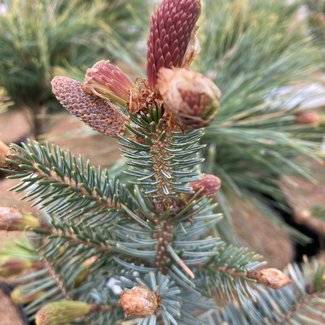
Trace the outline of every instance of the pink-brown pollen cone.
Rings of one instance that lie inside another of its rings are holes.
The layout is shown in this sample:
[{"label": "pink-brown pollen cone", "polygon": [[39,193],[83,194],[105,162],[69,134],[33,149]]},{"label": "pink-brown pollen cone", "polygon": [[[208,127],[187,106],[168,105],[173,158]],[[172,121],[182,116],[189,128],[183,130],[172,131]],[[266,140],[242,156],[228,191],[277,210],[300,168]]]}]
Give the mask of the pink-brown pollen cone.
[{"label": "pink-brown pollen cone", "polygon": [[159,7],[151,18],[150,33],[148,41],[147,64],[147,74],[150,87],[154,89],[156,85],[158,71],[163,67],[167,68],[176,67],[182,67],[187,50],[193,35],[192,35],[201,11],[201,5],[200,0],[163,0]]},{"label": "pink-brown pollen cone", "polygon": [[125,130],[125,125],[129,120],[119,109],[119,108],[110,103],[106,100],[92,95],[88,93],[83,89],[83,85],[79,82],[70,78],[62,76],[56,76],[52,81],[52,90],[57,99],[64,108],[95,130],[109,136],[115,137],[119,134],[123,134]]}]

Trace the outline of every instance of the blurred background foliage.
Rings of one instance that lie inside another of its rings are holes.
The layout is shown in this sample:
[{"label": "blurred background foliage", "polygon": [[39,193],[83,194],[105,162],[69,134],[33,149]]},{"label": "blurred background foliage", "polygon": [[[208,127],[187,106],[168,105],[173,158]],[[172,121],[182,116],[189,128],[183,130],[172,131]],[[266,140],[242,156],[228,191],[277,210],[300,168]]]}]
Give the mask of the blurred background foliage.
[{"label": "blurred background foliage", "polygon": [[208,146],[205,154],[207,158],[206,170],[222,177],[223,185],[219,201],[225,213],[229,215],[228,202],[234,195],[250,197],[260,207],[271,212],[268,201],[275,201],[285,209],[287,204],[279,185],[280,177],[285,178],[296,173],[315,182],[306,169],[306,157],[321,161],[321,144],[324,133],[324,127],[321,123],[305,124],[297,124],[297,114],[306,108],[308,101],[317,96],[317,91],[303,92],[304,85],[317,81],[316,73],[321,70],[325,58],[309,27],[308,22],[299,11],[302,3],[298,1],[287,2],[278,0],[270,1],[248,0],[220,1],[206,0],[204,17],[200,32],[202,48],[197,65],[197,69],[212,78],[221,89],[223,94],[220,112],[215,121],[207,130],[204,141]]},{"label": "blurred background foliage", "polygon": [[[324,46],[325,43],[325,0],[306,0],[306,4],[310,11],[309,21],[313,32],[315,33],[316,39],[316,40],[320,42],[320,44]],[[324,52],[325,50],[323,46],[323,48]]]},{"label": "blurred background foliage", "polygon": [[53,105],[50,87],[50,81],[57,72],[63,73],[67,70],[77,71],[85,69],[101,58],[109,58],[114,59],[122,53],[127,60],[128,58],[126,49],[138,40],[141,35],[142,24],[140,18],[147,10],[144,1],[108,0],[109,1],[93,0],[89,1],[77,0],[9,0],[0,2],[2,10],[0,17],[0,86],[5,88],[8,94],[17,106],[31,110],[35,135],[42,133],[41,116]]}]

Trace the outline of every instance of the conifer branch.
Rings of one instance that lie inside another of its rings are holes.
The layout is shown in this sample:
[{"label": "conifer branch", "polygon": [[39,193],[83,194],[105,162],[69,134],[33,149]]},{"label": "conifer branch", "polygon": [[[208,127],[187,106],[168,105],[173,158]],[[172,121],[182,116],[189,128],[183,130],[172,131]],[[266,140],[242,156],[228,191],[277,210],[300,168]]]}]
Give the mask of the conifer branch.
[{"label": "conifer branch", "polygon": [[[193,167],[200,162],[199,151],[203,146],[196,144],[202,135],[200,131],[193,131],[185,136],[180,133],[172,132],[165,120],[163,107],[158,106],[158,108],[150,108],[148,114],[131,117],[131,119],[137,127],[126,126],[134,135],[133,139],[120,136],[121,140],[121,144],[125,149],[124,153],[130,167],[128,173],[136,178],[135,183],[145,189],[144,194],[152,197],[152,201],[154,206],[154,213],[152,220],[156,229],[154,237],[158,242],[156,249],[157,252],[155,266],[163,273],[167,272],[166,265],[169,260],[170,255],[167,248],[173,241],[173,223],[170,218],[178,214],[182,203],[177,194],[182,193],[192,193],[192,190],[187,186],[188,182],[192,181],[197,179],[198,170],[194,171]],[[187,159],[183,159],[186,155]]]},{"label": "conifer branch", "polygon": [[27,147],[25,144],[24,148],[14,145],[12,146],[11,153],[7,155],[6,163],[8,167],[6,170],[12,175],[8,177],[13,179],[22,178],[22,182],[12,189],[18,192],[27,191],[25,199],[32,200],[37,204],[41,205],[47,212],[62,215],[69,213],[69,219],[76,218],[91,214],[92,218],[104,216],[111,216],[113,212],[121,209],[120,201],[131,203],[129,196],[128,191],[113,178],[109,178],[107,170],[97,170],[87,162],[85,165],[82,160],[73,156],[67,151],[65,152],[58,147],[45,145],[41,145],[36,142],[29,142]]},{"label": "conifer branch", "polygon": [[53,228],[51,230],[43,231],[42,230],[42,235],[45,235],[49,238],[61,238],[68,241],[71,245],[82,245],[89,248],[94,249],[98,252],[103,252],[108,253],[112,252],[112,248],[110,245],[102,243],[96,243],[91,241],[89,237],[87,239],[82,239],[80,238],[81,234],[80,231],[76,232],[77,231],[73,231],[73,226],[67,229],[63,228],[65,230],[61,230]]},{"label": "conifer branch", "polygon": [[217,311],[211,311],[206,313],[200,317],[206,324],[212,325],[221,323],[226,320],[232,324],[237,325],[247,324],[251,325],[270,324],[274,325],[282,323],[289,324],[314,324],[320,325],[325,319],[324,315],[321,310],[323,309],[325,302],[323,298],[324,294],[324,267],[316,261],[309,263],[304,263],[300,268],[297,264],[289,265],[287,272],[291,280],[291,285],[285,287],[279,290],[269,289],[260,286],[256,286],[253,300],[247,298],[243,298],[241,306],[237,306],[234,304],[228,304],[224,309]]},{"label": "conifer branch", "polygon": [[43,260],[43,264],[51,278],[55,281],[62,294],[65,298],[65,299],[70,300],[71,298],[70,293],[69,295],[68,291],[65,286],[62,278],[55,270],[53,266],[52,266],[47,258],[43,257],[42,260]]},{"label": "conifer branch", "polygon": [[311,306],[313,306],[319,296],[317,293],[308,293],[306,296],[301,298],[288,314],[283,314],[279,317],[281,317],[281,322],[286,323],[290,323],[291,320],[297,319],[301,321],[309,321],[310,324],[321,324],[303,315],[302,311],[306,310],[308,314],[308,309],[312,311],[318,316],[322,317],[322,321],[325,321],[325,315],[321,316],[321,314],[317,315],[318,313],[313,310]]},{"label": "conifer branch", "polygon": [[[250,270],[254,270],[263,266],[265,263],[260,261],[262,257],[257,254],[251,252],[245,248],[239,248],[234,246],[221,243],[217,251],[216,255],[211,258],[207,263],[199,267],[200,276],[205,279],[205,289],[208,294],[216,293],[224,296],[224,295],[228,296],[228,299],[241,301],[243,297],[251,296],[252,294],[249,286],[254,282],[249,276]],[[235,291],[231,289],[236,286],[237,290]]]}]

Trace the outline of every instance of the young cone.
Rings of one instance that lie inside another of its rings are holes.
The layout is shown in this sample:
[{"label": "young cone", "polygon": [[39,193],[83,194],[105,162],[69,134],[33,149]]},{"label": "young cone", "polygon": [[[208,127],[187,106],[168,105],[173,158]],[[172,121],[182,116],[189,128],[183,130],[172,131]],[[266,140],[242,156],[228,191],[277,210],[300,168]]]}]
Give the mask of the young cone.
[{"label": "young cone", "polygon": [[156,85],[157,78],[157,74],[161,68],[182,67],[183,65],[187,66],[191,60],[188,58],[187,51],[191,41],[194,39],[195,26],[200,14],[201,8],[200,0],[163,0],[160,6],[152,17],[150,28],[150,34],[148,42],[147,65],[147,74],[150,87],[154,89]]},{"label": "young cone", "polygon": [[33,265],[33,262],[29,260],[15,258],[13,257],[10,259],[8,259],[4,261],[0,262],[0,276],[3,277],[8,277],[16,275],[21,273],[26,270],[30,269]]},{"label": "young cone", "polygon": [[98,62],[91,68],[87,70],[84,82],[84,90],[91,94],[105,99],[109,99],[113,103],[121,104],[122,105],[126,105],[129,99],[131,89],[135,89],[135,85],[131,82],[127,75],[117,67],[107,61],[102,60]]},{"label": "young cone", "polygon": [[119,134],[123,134],[125,130],[125,123],[129,120],[118,108],[111,104],[107,100],[91,95],[84,90],[83,85],[79,82],[70,78],[62,76],[56,76],[52,81],[52,90],[56,97],[63,107],[67,109],[71,113],[80,119],[95,130],[109,136],[115,137]]},{"label": "young cone", "polygon": [[59,301],[57,302],[49,303],[41,308],[37,313],[35,319],[37,325],[65,325],[77,319],[87,315],[91,312],[92,306],[86,303],[78,301]]},{"label": "young cone", "polygon": [[29,294],[22,289],[22,287],[18,286],[11,292],[11,298],[14,303],[18,305],[21,304],[26,304],[32,302],[37,299],[41,297],[45,292],[40,291],[36,293],[32,294]]}]

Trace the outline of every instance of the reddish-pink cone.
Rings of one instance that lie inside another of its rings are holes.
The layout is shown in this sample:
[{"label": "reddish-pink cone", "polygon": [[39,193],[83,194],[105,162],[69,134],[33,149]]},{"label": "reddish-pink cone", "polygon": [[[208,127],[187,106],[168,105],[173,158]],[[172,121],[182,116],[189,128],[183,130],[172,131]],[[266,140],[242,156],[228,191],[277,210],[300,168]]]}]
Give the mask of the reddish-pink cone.
[{"label": "reddish-pink cone", "polygon": [[202,176],[199,180],[191,182],[190,186],[195,193],[201,190],[201,192],[198,197],[198,198],[203,197],[211,197],[215,195],[220,188],[221,186],[221,180],[217,177],[213,175],[209,174],[207,174]]},{"label": "reddish-pink cone", "polygon": [[91,95],[83,89],[83,85],[79,82],[70,78],[62,76],[56,76],[52,81],[52,90],[57,99],[65,109],[82,120],[83,122],[99,132],[109,136],[115,137],[119,134],[123,134],[125,130],[125,125],[129,120],[118,108],[111,104],[107,100]]},{"label": "reddish-pink cone", "polygon": [[131,82],[127,75],[117,67],[109,62],[103,60],[96,63],[92,68],[88,69],[85,77],[84,84],[84,90],[94,95],[105,99],[109,99],[113,103],[121,104],[126,105],[129,100],[130,92],[131,90],[135,89],[135,85]]},{"label": "reddish-pink cone", "polygon": [[167,68],[176,67],[188,66],[188,62],[192,60],[187,57],[190,53],[187,53],[191,40],[193,41],[193,34],[195,31],[195,26],[200,14],[201,8],[200,0],[163,0],[159,7],[152,17],[151,21],[150,32],[148,43],[147,64],[147,74],[150,87],[154,90],[157,80],[157,72],[163,67]]}]

